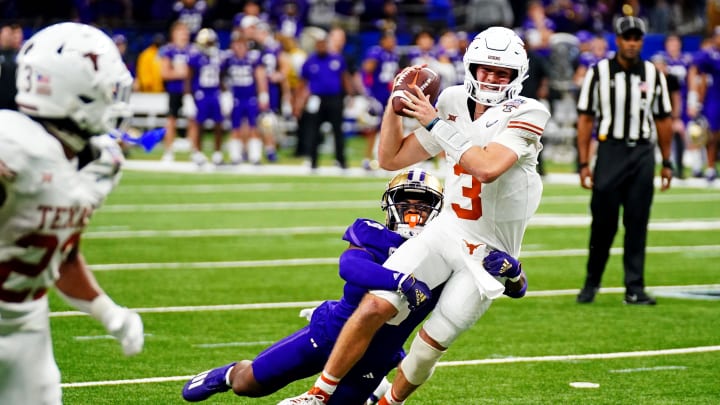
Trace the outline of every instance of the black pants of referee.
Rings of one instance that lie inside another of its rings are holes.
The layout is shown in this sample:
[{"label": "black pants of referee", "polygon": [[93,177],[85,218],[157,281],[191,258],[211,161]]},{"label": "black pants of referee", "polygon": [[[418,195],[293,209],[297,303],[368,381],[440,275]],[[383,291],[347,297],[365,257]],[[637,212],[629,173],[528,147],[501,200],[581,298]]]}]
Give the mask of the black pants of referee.
[{"label": "black pants of referee", "polygon": [[310,157],[312,168],[318,168],[318,162],[319,146],[323,143],[324,135],[320,129],[321,125],[325,122],[331,123],[334,140],[335,152],[335,156],[338,163],[342,168],[346,168],[345,148],[344,135],[342,129],[344,103],[342,94],[335,96],[320,96],[320,103],[318,111],[314,113],[304,112],[303,122],[307,146],[306,150]]},{"label": "black pants of referee", "polygon": [[610,249],[617,232],[621,205],[623,214],[622,219],[625,230],[623,263],[624,269],[624,282],[627,294],[634,294],[644,291],[644,272],[647,231],[654,190],[653,180],[655,163],[653,143],[628,144],[623,141],[606,141],[600,143],[598,148],[591,202],[592,219],[587,267],[586,288],[598,288],[610,254]]}]

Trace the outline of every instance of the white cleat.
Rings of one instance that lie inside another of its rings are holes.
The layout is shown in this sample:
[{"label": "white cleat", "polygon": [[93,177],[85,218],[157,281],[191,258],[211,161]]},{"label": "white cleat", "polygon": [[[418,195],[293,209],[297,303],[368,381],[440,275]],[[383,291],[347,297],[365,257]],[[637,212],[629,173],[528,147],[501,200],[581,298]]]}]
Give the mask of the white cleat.
[{"label": "white cleat", "polygon": [[208,160],[206,156],[201,152],[199,151],[194,151],[191,156],[191,160],[198,166],[200,167],[204,165]]},{"label": "white cleat", "polygon": [[325,405],[324,399],[325,397],[321,395],[311,394],[307,392],[299,396],[282,400],[276,405]]}]

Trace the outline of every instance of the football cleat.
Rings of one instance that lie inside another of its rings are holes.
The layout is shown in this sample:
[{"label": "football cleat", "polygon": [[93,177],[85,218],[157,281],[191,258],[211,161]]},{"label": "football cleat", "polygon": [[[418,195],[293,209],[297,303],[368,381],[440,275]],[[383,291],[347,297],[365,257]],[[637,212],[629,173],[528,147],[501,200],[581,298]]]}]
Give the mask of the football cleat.
[{"label": "football cleat", "polygon": [[625,293],[624,303],[630,305],[656,305],[656,300],[652,297],[648,295],[644,292],[638,293]]},{"label": "football cleat", "polygon": [[234,362],[227,365],[209,370],[198,374],[186,383],[182,390],[182,395],[185,400],[189,402],[195,402],[204,401],[214,394],[228,391],[231,387],[227,383],[227,376],[230,370],[236,363]]},{"label": "football cleat", "polygon": [[295,397],[282,400],[276,405],[322,405],[326,404],[329,399],[330,395],[326,393],[317,387],[313,387],[310,391],[307,392]]}]

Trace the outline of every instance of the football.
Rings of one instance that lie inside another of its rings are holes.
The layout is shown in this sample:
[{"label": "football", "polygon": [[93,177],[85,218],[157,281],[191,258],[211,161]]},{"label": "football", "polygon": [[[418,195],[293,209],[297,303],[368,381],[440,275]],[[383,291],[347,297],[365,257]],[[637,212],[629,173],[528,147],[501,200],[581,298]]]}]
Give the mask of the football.
[{"label": "football", "polygon": [[405,106],[401,100],[403,98],[407,98],[402,91],[406,90],[412,92],[411,85],[419,86],[424,94],[430,96],[430,102],[434,105],[440,91],[440,78],[438,74],[429,68],[425,67],[421,68],[408,68],[403,70],[395,79],[391,95],[392,103],[392,107],[395,113],[402,116],[406,116],[402,111]]}]

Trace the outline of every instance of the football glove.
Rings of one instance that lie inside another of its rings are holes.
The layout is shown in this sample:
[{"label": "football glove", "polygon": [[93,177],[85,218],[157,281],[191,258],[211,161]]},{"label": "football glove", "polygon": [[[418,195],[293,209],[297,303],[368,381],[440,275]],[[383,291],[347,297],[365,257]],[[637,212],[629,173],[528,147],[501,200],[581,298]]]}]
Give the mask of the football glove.
[{"label": "football glove", "polygon": [[119,306],[113,302],[105,295],[101,295],[92,302],[92,315],[102,323],[108,333],[115,337],[121,345],[123,352],[126,356],[132,356],[141,352],[144,342],[143,324],[139,315],[135,312],[127,308]]},{"label": "football glove", "polygon": [[508,254],[504,252],[496,250],[492,250],[483,260],[483,265],[488,273],[494,276],[504,277],[512,279],[518,277],[521,272],[521,267],[520,262]]},{"label": "football glove", "polygon": [[404,295],[407,298],[409,310],[413,310],[418,309],[428,302],[431,297],[431,290],[425,283],[415,278],[414,273],[404,275],[399,281],[398,286],[398,291]]}]

